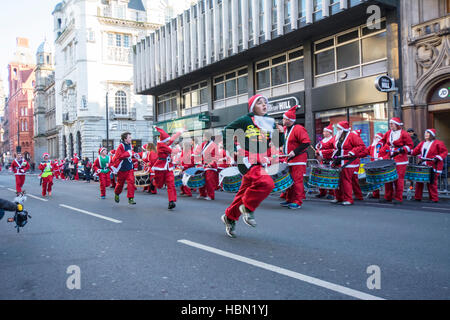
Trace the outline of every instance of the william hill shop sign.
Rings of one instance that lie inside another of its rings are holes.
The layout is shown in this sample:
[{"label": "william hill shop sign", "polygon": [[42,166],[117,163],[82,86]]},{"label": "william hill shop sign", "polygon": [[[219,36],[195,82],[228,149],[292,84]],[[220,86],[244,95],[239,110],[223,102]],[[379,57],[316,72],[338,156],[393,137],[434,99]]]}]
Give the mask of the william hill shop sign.
[{"label": "william hill shop sign", "polygon": [[[274,115],[283,113],[287,111],[291,108],[296,105],[300,105],[299,106],[303,105],[303,101],[297,97],[295,96],[286,96],[288,97],[277,98],[269,100],[268,110],[268,114],[270,115]],[[305,110],[302,108],[300,108],[300,110]]]}]

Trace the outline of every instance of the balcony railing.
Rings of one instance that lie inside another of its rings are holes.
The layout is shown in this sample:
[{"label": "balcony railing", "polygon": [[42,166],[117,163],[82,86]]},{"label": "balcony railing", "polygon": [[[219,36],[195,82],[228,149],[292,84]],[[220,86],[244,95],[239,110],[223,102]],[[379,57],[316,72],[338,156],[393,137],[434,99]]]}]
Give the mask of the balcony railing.
[{"label": "balcony railing", "polygon": [[107,50],[106,55],[106,59],[110,61],[132,64],[132,59],[131,50],[130,48],[114,47],[108,47]]}]

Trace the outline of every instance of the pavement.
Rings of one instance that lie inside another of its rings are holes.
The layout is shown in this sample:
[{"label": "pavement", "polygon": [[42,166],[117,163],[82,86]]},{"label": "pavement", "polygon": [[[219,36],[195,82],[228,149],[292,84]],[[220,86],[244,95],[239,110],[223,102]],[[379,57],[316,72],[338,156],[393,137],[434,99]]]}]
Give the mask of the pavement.
[{"label": "pavement", "polygon": [[[24,189],[29,193],[25,207],[33,217],[19,234],[5,218],[0,223],[0,299],[62,299],[67,300],[90,299],[234,300],[365,299],[450,299],[450,204],[446,201],[435,203],[405,201],[402,205],[380,204],[374,200],[356,201],[355,205],[347,207],[331,204],[327,201],[308,196],[301,209],[295,211],[280,207],[278,195],[270,195],[255,213],[257,228],[248,227],[241,219],[236,225],[237,239],[228,238],[220,218],[233,198],[233,194],[218,191],[214,202],[193,198],[178,197],[176,210],[169,211],[166,190],[159,190],[157,195],[143,193],[141,189],[136,192],[136,205],[129,205],[124,192],[118,205],[114,202],[112,189],[107,189],[107,199],[101,201],[98,183],[90,182],[57,180],[51,197],[41,197],[38,177],[31,175],[26,178]],[[0,197],[12,200],[14,196],[14,177],[2,171],[0,175]]]}]

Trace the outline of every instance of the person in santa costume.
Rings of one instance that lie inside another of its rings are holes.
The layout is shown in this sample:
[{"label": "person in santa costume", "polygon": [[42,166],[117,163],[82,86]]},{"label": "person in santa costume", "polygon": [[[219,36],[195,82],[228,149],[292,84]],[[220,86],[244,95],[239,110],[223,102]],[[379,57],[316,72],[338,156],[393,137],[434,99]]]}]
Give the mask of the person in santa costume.
[{"label": "person in santa costume", "polygon": [[[352,186],[353,194],[355,195],[355,199],[360,201],[364,200],[361,189],[359,183],[359,179],[358,175],[360,166],[356,168],[355,168],[353,177],[352,178]],[[356,134],[360,137],[361,137],[362,130],[359,129],[352,131]],[[367,154],[365,151],[364,154],[361,154],[361,158],[362,158],[368,155]],[[365,149],[366,151],[366,147],[365,145]]]},{"label": "person in santa costume", "polygon": [[144,164],[143,169],[144,171],[149,173],[150,175],[150,186],[144,187],[144,191],[146,191],[149,193],[153,194],[157,194],[157,190],[154,186],[154,175],[155,175],[152,169],[151,169],[156,162],[158,157],[156,152],[156,148],[153,143],[148,143],[143,146],[143,150],[140,154],[141,157]]},{"label": "person in santa costume", "polygon": [[12,171],[15,175],[16,189],[17,194],[21,193],[23,191],[22,188],[25,182],[25,176],[26,172],[30,169],[30,167],[29,163],[25,160],[20,152],[18,152],[16,157],[13,161],[11,165]]},{"label": "person in santa costume", "polygon": [[268,99],[261,95],[255,95],[249,99],[248,106],[249,113],[237,119],[224,128],[223,135],[223,144],[229,155],[234,151],[234,141],[228,141],[227,136],[231,133],[236,133],[236,130],[244,131],[246,137],[240,137],[239,141],[246,141],[241,146],[245,154],[243,163],[248,171],[243,176],[240,188],[231,205],[225,210],[225,214],[220,218],[225,225],[227,235],[234,238],[236,221],[243,215],[243,220],[248,226],[256,227],[256,222],[254,216],[254,212],[259,206],[263,200],[267,198],[274,188],[274,183],[272,178],[268,175],[263,166],[267,164],[267,151],[270,147],[270,142],[278,132],[278,141],[274,144],[278,144],[278,147],[284,145],[284,132],[283,127],[275,123],[274,119],[267,116],[268,106]]},{"label": "person in santa costume", "polygon": [[214,137],[210,132],[206,131],[203,137],[204,141],[201,145],[202,165],[204,169],[205,175],[205,186],[199,189],[199,195],[197,198],[201,199],[210,200],[215,200],[215,191],[219,180],[217,163],[218,159],[218,146],[214,141]]},{"label": "person in santa costume", "polygon": [[79,160],[80,160],[77,154],[78,153],[74,153],[74,155],[72,159],[72,161],[74,165],[75,174],[74,175],[74,180],[79,180],[78,167]]},{"label": "person in santa costume", "polygon": [[[412,151],[412,155],[419,156],[419,161],[423,164],[432,167],[434,176],[431,183],[427,183],[430,201],[437,203],[439,199],[438,196],[438,190],[437,185],[439,176],[442,172],[444,166],[444,162],[448,154],[448,150],[442,141],[436,139],[436,129],[427,129],[425,132],[425,141],[423,141]],[[424,187],[424,183],[416,182],[415,193],[415,201],[421,201]],[[424,160],[426,159],[432,159],[430,160]]]},{"label": "person in santa costume", "polygon": [[379,153],[380,158],[385,159],[394,159],[395,161],[398,178],[395,182],[385,183],[385,194],[384,199],[380,200],[382,202],[394,202],[394,204],[401,204],[403,201],[404,179],[406,168],[409,162],[408,159],[408,154],[413,150],[413,142],[410,136],[406,131],[402,129],[403,124],[400,119],[395,117],[389,121],[390,126],[390,130],[386,132],[382,139],[379,141],[384,144]]},{"label": "person in santa costume", "polygon": [[57,159],[54,159],[52,163],[52,168],[54,179],[59,179],[60,177],[60,173],[59,164]]},{"label": "person in santa costume", "polygon": [[43,156],[43,161],[40,163],[39,168],[41,171],[40,177],[42,178],[42,196],[46,197],[47,193],[50,197],[52,193],[53,178],[53,174],[52,170],[53,170],[51,161],[49,159],[50,155],[48,153],[44,153]]},{"label": "person in santa costume", "polygon": [[[316,144],[315,154],[321,164],[329,164],[332,160],[332,155],[334,150],[334,146],[335,140],[333,136],[333,126],[331,123],[323,129],[323,138],[320,142]],[[330,190],[324,189],[319,189],[319,194],[315,197],[320,198],[327,196],[327,199],[332,200],[334,199],[335,192],[331,188]],[[328,196],[326,195],[328,190]]]},{"label": "person in santa costume", "polygon": [[341,168],[341,172],[338,189],[335,191],[336,199],[331,201],[334,203],[339,203],[343,205],[352,205],[354,202],[352,195],[352,181],[356,167],[359,168],[360,158],[365,156],[365,146],[363,141],[356,133],[351,131],[347,121],[340,121],[337,126],[337,132],[335,139],[334,151],[332,156],[333,160],[333,165]]},{"label": "person in santa costume", "polygon": [[[366,149],[366,153],[370,156],[371,161],[375,161],[379,159],[379,153],[383,145],[382,141],[381,143],[381,138],[382,140],[384,134],[382,133],[377,133],[374,138],[372,144]],[[380,197],[380,192],[381,191],[377,190],[372,192],[372,198],[377,199],[381,198]]]},{"label": "person in santa costume", "polygon": [[139,156],[136,152],[136,154],[132,151],[131,142],[132,138],[130,132],[124,132],[121,136],[121,142],[116,150],[110,166],[111,170],[117,175],[117,182],[116,186],[114,190],[115,196],[115,202],[118,203],[120,202],[120,195],[123,189],[126,180],[127,183],[127,193],[128,203],[133,205],[137,204],[134,199],[135,187],[135,181],[133,163],[133,157],[138,158]]},{"label": "person in santa costume", "polygon": [[[111,183],[110,188],[111,188],[115,189],[116,185],[116,176],[111,169],[110,176]],[[109,151],[109,156],[112,162],[112,160],[115,154],[115,150],[113,149]]]},{"label": "person in santa costume", "polygon": [[299,124],[295,124],[296,120],[296,111],[298,107],[297,104],[283,114],[284,135],[285,142],[283,150],[284,154],[288,156],[287,161],[291,177],[295,183],[285,192],[285,200],[287,201],[281,203],[281,206],[291,209],[298,209],[302,207],[303,200],[305,197],[303,177],[306,172],[307,158],[307,149],[310,145],[311,141],[305,128]]},{"label": "person in santa costume", "polygon": [[110,184],[110,168],[111,160],[105,147],[101,147],[98,152],[99,156],[95,160],[93,166],[94,173],[99,177],[100,189],[100,195],[101,199],[106,199],[106,189]]},{"label": "person in santa costume", "polygon": [[[181,161],[180,166],[180,168],[184,171],[195,166],[194,163],[194,146],[195,142],[193,138],[189,141],[185,141],[183,145],[183,148],[180,161]],[[189,187],[182,184],[180,188],[180,195],[183,196],[188,197],[192,197],[192,191]]]},{"label": "person in santa costume", "polygon": [[65,160],[63,159],[62,158],[59,162],[60,177],[63,181],[64,180],[66,179],[64,173],[64,166]]},{"label": "person in santa costume", "polygon": [[163,129],[156,127],[156,129],[160,134],[159,139],[157,143],[157,152],[158,158],[154,165],[152,169],[155,173],[155,177],[154,184],[157,189],[161,189],[165,184],[167,187],[168,199],[169,203],[168,208],[170,211],[176,207],[177,196],[173,171],[174,167],[173,163],[171,158],[172,150],[170,146],[184,131],[179,131],[170,137]]}]

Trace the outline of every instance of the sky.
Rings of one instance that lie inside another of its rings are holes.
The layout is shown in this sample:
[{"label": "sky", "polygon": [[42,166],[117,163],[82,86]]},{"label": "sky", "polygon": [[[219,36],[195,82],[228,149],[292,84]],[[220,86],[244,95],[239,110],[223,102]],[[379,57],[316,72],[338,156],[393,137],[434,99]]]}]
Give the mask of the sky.
[{"label": "sky", "polygon": [[39,45],[43,42],[46,37],[53,46],[53,18],[52,14],[54,7],[62,0],[1,0],[0,21],[0,76],[4,83],[4,90],[8,95],[8,79],[7,66],[14,54],[16,46],[16,38],[21,37],[28,38],[30,43],[31,50],[34,56]]}]

